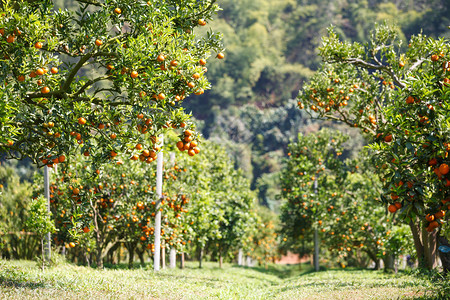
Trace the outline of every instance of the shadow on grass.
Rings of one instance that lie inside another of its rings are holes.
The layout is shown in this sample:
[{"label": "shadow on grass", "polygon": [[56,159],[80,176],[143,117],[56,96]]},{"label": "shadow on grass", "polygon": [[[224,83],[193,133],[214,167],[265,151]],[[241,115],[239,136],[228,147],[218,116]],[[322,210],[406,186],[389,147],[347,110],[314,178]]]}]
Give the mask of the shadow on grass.
[{"label": "shadow on grass", "polygon": [[43,283],[39,282],[33,282],[29,281],[25,278],[20,278],[22,277],[14,278],[18,276],[7,276],[0,275],[0,286],[5,287],[24,288],[31,289],[44,288],[45,286]]},{"label": "shadow on grass", "polygon": [[[236,268],[248,269],[256,271],[265,274],[274,276],[280,279],[284,279],[306,275],[315,271],[309,264],[296,264],[294,265],[269,265],[266,267],[262,266],[250,267],[235,265],[232,266]],[[321,269],[322,271],[326,269]]]}]

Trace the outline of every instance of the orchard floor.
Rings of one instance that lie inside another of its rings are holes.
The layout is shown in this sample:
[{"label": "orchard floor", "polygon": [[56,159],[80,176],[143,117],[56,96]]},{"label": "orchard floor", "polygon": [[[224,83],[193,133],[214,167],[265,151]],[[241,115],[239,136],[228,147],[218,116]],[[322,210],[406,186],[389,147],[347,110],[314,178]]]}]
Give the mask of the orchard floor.
[{"label": "orchard floor", "polygon": [[43,272],[38,269],[35,262],[27,261],[8,261],[0,260],[0,299],[149,299],[436,299],[435,287],[430,281],[405,274],[385,274],[380,271],[341,269],[312,272],[308,265],[303,265],[301,271],[298,265],[289,266],[271,265],[268,269],[256,267],[252,268],[240,267],[225,263],[223,268],[219,269],[217,263],[205,263],[202,269],[198,269],[198,263],[188,262],[185,269],[166,269],[157,273],[141,268],[131,270],[123,269],[106,269],[102,271],[90,268],[63,263]]}]

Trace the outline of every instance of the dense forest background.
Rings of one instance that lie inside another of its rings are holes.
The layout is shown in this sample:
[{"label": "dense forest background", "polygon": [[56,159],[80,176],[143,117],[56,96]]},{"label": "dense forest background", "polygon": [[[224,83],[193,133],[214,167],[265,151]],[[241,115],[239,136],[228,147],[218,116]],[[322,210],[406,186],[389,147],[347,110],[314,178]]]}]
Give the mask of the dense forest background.
[{"label": "dense forest background", "polygon": [[[314,73],[320,63],[316,50],[321,43],[321,36],[325,35],[329,26],[333,25],[343,39],[362,42],[366,41],[375,23],[387,22],[397,24],[406,48],[409,37],[421,33],[435,37],[450,37],[450,0],[398,0],[392,1],[372,0],[218,0],[222,10],[214,21],[209,21],[206,27],[223,33],[226,50],[226,60],[209,59],[207,77],[212,82],[212,89],[201,96],[194,96],[185,103],[198,120],[204,137],[213,140],[226,147],[229,154],[235,158],[236,166],[243,169],[252,182],[252,188],[258,191],[260,203],[276,211],[278,206],[278,173],[290,139],[295,139],[298,132],[307,133],[325,127],[340,128],[339,124],[327,123],[311,120],[310,116],[296,108],[295,98],[303,83]],[[343,127],[341,128],[352,136],[351,142],[354,149],[360,148],[365,142],[358,134]],[[73,0],[55,0],[56,7],[64,9],[76,9],[77,5]],[[348,157],[353,153],[343,153]]]}]

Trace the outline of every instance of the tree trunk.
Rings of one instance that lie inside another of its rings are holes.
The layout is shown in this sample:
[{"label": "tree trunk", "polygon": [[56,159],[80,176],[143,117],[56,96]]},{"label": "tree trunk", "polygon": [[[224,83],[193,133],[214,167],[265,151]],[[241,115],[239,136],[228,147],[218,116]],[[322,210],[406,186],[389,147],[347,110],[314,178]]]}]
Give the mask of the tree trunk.
[{"label": "tree trunk", "polygon": [[373,252],[369,250],[368,250],[366,251],[365,251],[371,260],[375,263],[374,270],[379,270],[380,268],[380,261],[378,257]]},{"label": "tree trunk", "polygon": [[222,254],[223,253],[219,252],[219,268],[222,268],[223,263],[223,259]]},{"label": "tree trunk", "polygon": [[89,253],[85,251],[84,251],[86,263],[88,268],[89,267],[90,267]]},{"label": "tree trunk", "polygon": [[135,246],[131,244],[127,247],[127,249],[129,253],[129,255],[128,268],[131,269],[133,268],[134,254]]},{"label": "tree trunk", "polygon": [[437,264],[436,259],[436,232],[434,231],[430,233],[428,232],[424,226],[422,228],[422,240],[424,252],[424,263],[423,267],[424,267],[430,270],[436,267]]},{"label": "tree trunk", "polygon": [[144,251],[138,251],[138,249],[136,249],[136,254],[137,252],[140,262],[140,264],[143,266],[145,266]]},{"label": "tree trunk", "polygon": [[385,255],[383,259],[384,265],[384,271],[387,272],[394,270],[394,266],[395,256],[393,254],[389,254],[389,253]]},{"label": "tree trunk", "polygon": [[184,252],[181,253],[180,262],[180,269],[184,269],[185,265],[185,261]]},{"label": "tree trunk", "polygon": [[416,253],[420,267],[424,267],[424,246],[421,240],[420,234],[419,232],[420,226],[420,222],[418,223],[411,221],[410,220],[409,224],[413,237]]},{"label": "tree trunk", "polygon": [[44,240],[45,239],[41,238],[41,249],[42,253],[41,251],[42,257],[42,271],[44,271],[45,263],[44,245]]},{"label": "tree trunk", "polygon": [[202,264],[204,252],[204,248],[202,247],[201,246],[199,253],[199,268],[202,268]]}]

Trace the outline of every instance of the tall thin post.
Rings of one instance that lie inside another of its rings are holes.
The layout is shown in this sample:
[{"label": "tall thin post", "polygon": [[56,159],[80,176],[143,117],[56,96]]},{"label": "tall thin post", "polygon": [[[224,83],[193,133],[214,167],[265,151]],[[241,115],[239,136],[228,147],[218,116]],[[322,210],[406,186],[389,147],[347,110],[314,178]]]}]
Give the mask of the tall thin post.
[{"label": "tall thin post", "polygon": [[[47,211],[50,212],[50,199],[49,178],[49,169],[47,165],[44,168],[44,195],[47,200]],[[47,233],[45,236],[45,243],[44,248],[45,258],[48,262],[49,261],[51,257],[51,233]]]},{"label": "tall thin post", "polygon": [[[315,227],[314,232],[314,267],[316,272],[319,271],[319,242],[318,231],[317,227]],[[317,198],[318,190],[318,182],[316,178],[314,182],[314,187],[316,196]],[[317,199],[316,200],[317,202]]]},{"label": "tall thin post", "polygon": [[[176,266],[176,249],[173,247],[170,248],[169,263],[169,268],[175,268]],[[175,164],[175,154],[174,152],[170,152],[169,154],[171,166],[174,166]]]},{"label": "tall thin post", "polygon": [[169,268],[175,268],[176,266],[176,250],[175,248],[171,248],[170,251],[169,263],[170,262]]},{"label": "tall thin post", "polygon": [[[161,149],[157,156],[156,189],[157,198],[156,207],[155,223],[154,242],[154,250],[155,248],[154,257],[154,271],[160,271],[160,260],[161,248],[160,244],[161,234],[161,213],[160,209],[162,196],[163,158],[163,153]],[[163,143],[163,136],[161,135],[160,142],[161,140],[161,147]]]}]

